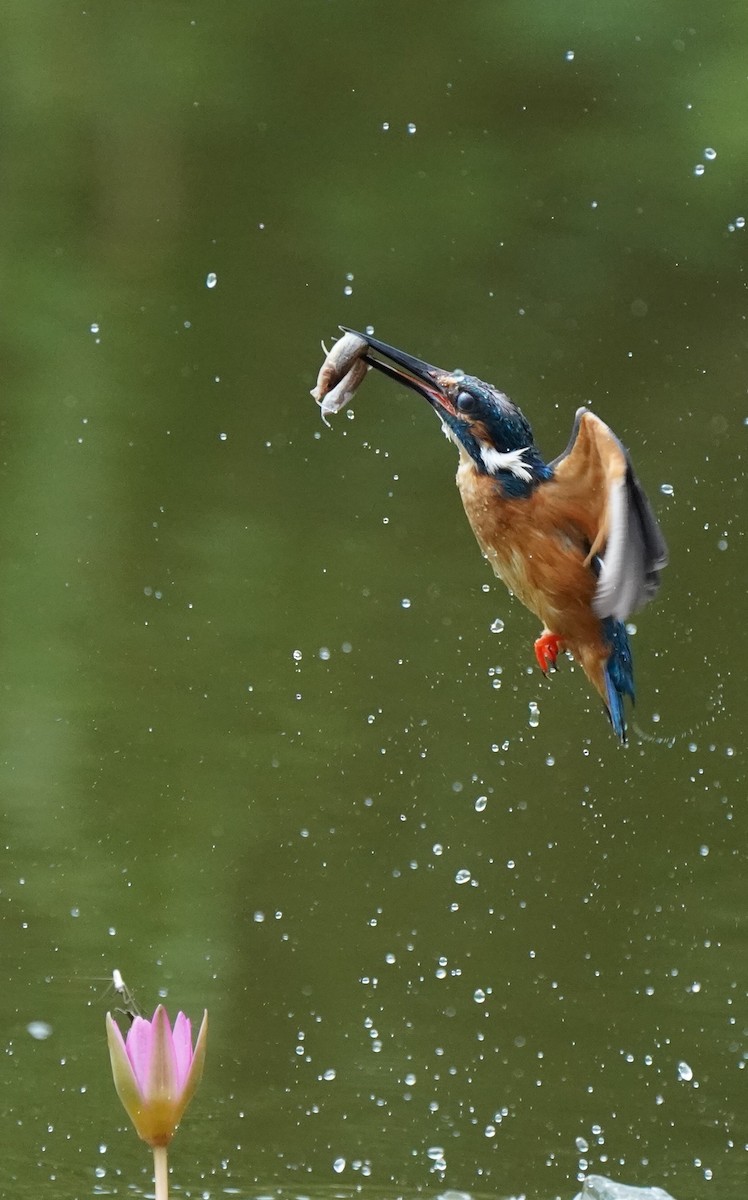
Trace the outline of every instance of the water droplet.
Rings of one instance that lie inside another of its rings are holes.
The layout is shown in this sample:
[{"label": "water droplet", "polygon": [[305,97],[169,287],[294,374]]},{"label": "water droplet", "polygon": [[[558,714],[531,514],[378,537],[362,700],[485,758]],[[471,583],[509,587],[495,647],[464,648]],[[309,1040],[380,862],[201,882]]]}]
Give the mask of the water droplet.
[{"label": "water droplet", "polygon": [[90,324],[90,332],[93,334],[98,334],[100,331],[100,327],[98,323],[94,322]]},{"label": "water droplet", "polygon": [[501,618],[497,617],[493,621],[490,626],[490,631],[493,633],[500,633],[504,630],[505,626],[505,622]]},{"label": "water droplet", "polygon": [[409,609],[411,606],[411,600],[408,598],[404,598],[400,601],[402,609]]},{"label": "water droplet", "polygon": [[294,661],[301,661],[303,656],[301,650],[295,649],[292,654]]},{"label": "water droplet", "polygon": [[486,995],[485,991],[481,988],[477,988],[473,994],[473,998],[475,1002],[480,1004],[484,1003],[486,999]]},{"label": "water droplet", "polygon": [[660,486],[660,492],[664,495],[670,496],[674,495],[674,488],[672,484],[666,483],[662,483]]},{"label": "water droplet", "polygon": [[712,161],[716,159],[717,153],[715,149],[711,147],[706,147],[703,153],[704,157],[707,161]]},{"label": "water droplet", "polygon": [[483,812],[487,805],[488,799],[486,795],[482,795],[475,799],[474,807],[476,812]]},{"label": "water droplet", "polygon": [[694,176],[701,176],[705,173],[705,168],[704,164],[700,163],[694,167],[693,172]]},{"label": "water droplet", "polygon": [[415,1074],[411,1073],[406,1075],[404,1081],[407,1086],[412,1086],[416,1084],[417,1078]]},{"label": "water droplet", "polygon": [[318,652],[319,658],[323,661],[327,661],[331,658],[331,653],[328,647],[321,647]]},{"label": "water droplet", "polygon": [[575,57],[575,52],[572,50],[568,50],[565,54],[565,61],[573,61]]},{"label": "water droplet", "polygon": [[390,126],[389,122],[383,122],[381,127],[384,132],[385,132],[389,131],[390,127]]},{"label": "water droplet", "polygon": [[209,289],[214,289],[218,283],[217,276],[214,272],[209,272],[206,277],[206,287]]},{"label": "water droplet", "polygon": [[219,439],[223,442],[227,441],[228,435],[228,434],[224,432],[220,432],[222,433],[219,433]]},{"label": "water droplet", "polygon": [[417,127],[415,123],[411,122],[407,124],[407,131],[410,136],[416,133]]},{"label": "water droplet", "polygon": [[540,711],[537,702],[531,701],[528,706],[529,710],[529,726],[532,728],[538,728],[540,721]]},{"label": "water droplet", "polygon": [[345,296],[350,296],[353,294],[353,290],[352,285],[348,284],[343,288],[343,292]]},{"label": "water droplet", "polygon": [[333,1081],[336,1077],[336,1071],[332,1068],[328,1068],[323,1072],[322,1079],[325,1081]]},{"label": "water droplet", "polygon": [[344,1157],[339,1157],[334,1160],[333,1165],[333,1170],[339,1174],[343,1172],[346,1166],[346,1161]]},{"label": "water droplet", "polygon": [[455,876],[455,882],[458,884],[464,884],[470,881],[471,877],[471,872],[466,869],[459,869]]},{"label": "water droplet", "polygon": [[745,228],[746,221],[746,217],[737,217],[735,220],[735,227],[739,229]]},{"label": "water droplet", "polygon": [[53,1032],[52,1026],[46,1022],[37,1020],[31,1022],[26,1026],[26,1030],[33,1039],[38,1040],[45,1040],[51,1036]]},{"label": "water droplet", "polygon": [[691,1081],[693,1078],[693,1070],[687,1062],[682,1061],[677,1064],[677,1076],[680,1081]]},{"label": "water droplet", "polygon": [[589,1145],[587,1141],[582,1137],[578,1137],[575,1141],[575,1147],[579,1153],[586,1153],[589,1149]]},{"label": "water droplet", "polygon": [[259,924],[265,922],[265,913],[259,910],[254,912],[253,917],[254,922]]}]

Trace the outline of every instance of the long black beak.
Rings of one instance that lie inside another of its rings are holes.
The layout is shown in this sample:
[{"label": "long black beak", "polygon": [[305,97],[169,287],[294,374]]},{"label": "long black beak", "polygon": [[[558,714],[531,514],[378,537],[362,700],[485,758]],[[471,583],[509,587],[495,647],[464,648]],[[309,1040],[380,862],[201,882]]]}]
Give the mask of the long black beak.
[{"label": "long black beak", "polygon": [[354,333],[368,343],[370,349],[386,357],[405,370],[399,370],[369,353],[364,355],[364,361],[397,382],[410,388],[429,401],[438,410],[443,409],[453,414],[455,409],[448,390],[457,382],[453,374],[445,371],[366,334],[340,326],[342,331]]}]

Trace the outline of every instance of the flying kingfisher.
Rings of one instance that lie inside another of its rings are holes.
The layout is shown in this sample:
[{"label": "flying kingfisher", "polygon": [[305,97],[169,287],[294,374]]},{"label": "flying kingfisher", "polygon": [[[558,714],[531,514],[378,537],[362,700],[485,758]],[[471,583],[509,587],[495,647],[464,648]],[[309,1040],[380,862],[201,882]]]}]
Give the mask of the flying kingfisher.
[{"label": "flying kingfisher", "polygon": [[655,595],[668,556],[664,538],[624,447],[609,427],[585,407],[577,410],[569,444],[561,455],[548,464],[543,460],[526,417],[507,395],[472,375],[442,370],[367,335],[354,334],[368,345],[361,358],[370,366],[417,392],[433,406],[446,435],[459,449],[457,484],[470,525],[487,560],[509,589],[541,621],[544,628],[534,647],[542,673],[555,668],[558,654],[565,649],[578,662],[602,698],[616,736],[626,743],[625,696],[635,699],[632,658],[625,621]]}]

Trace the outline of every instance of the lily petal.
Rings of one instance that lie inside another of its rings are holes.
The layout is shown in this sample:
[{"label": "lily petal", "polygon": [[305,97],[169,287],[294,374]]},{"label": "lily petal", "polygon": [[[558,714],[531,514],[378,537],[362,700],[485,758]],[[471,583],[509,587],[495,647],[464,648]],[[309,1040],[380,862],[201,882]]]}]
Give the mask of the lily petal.
[{"label": "lily petal", "polygon": [[196,1090],[202,1076],[204,1066],[207,1042],[208,1020],[208,1013],[205,1009],[197,1038],[188,1074],[182,1086],[182,1092],[179,1103],[179,1115],[177,1120],[181,1119]]},{"label": "lily petal", "polygon": [[114,1082],[117,1093],[129,1117],[137,1127],[137,1121],[143,1105],[143,1098],[120,1029],[109,1012],[106,1016],[107,1037]]},{"label": "lily petal", "polygon": [[173,1101],[177,1100],[179,1089],[176,1058],[171,1027],[166,1010],[163,1005],[158,1005],[151,1023],[153,1037],[148,1076],[148,1084],[145,1092],[149,1100]]},{"label": "lily petal", "polygon": [[183,1087],[189,1071],[193,1055],[191,1031],[191,1021],[180,1011],[175,1019],[173,1031],[173,1042],[176,1059],[178,1085],[180,1089]]},{"label": "lily petal", "polygon": [[153,1032],[151,1022],[137,1015],[127,1033],[125,1044],[129,1059],[142,1094],[147,1092],[149,1071],[152,1056]]}]

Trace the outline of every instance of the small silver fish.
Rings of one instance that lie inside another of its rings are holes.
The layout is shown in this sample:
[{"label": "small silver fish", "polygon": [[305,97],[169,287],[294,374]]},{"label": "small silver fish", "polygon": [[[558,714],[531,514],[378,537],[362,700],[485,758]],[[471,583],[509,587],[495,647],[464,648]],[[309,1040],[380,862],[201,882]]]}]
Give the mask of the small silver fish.
[{"label": "small silver fish", "polygon": [[349,403],[370,368],[368,364],[361,358],[357,358],[348,372],[324,398],[321,403],[321,416],[326,425],[330,424],[327,417],[340,411]]},{"label": "small silver fish", "polygon": [[353,366],[368,350],[368,343],[358,335],[348,332],[335,342],[329,350],[322,344],[326,357],[319,372],[316,386],[310,393],[318,403],[322,402],[325,398],[348,374]]}]

